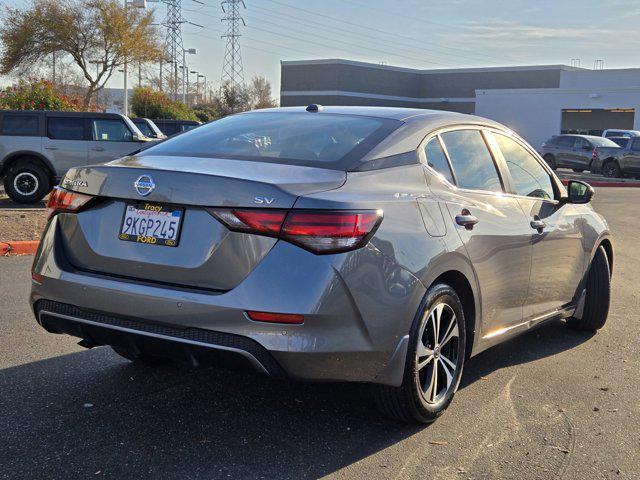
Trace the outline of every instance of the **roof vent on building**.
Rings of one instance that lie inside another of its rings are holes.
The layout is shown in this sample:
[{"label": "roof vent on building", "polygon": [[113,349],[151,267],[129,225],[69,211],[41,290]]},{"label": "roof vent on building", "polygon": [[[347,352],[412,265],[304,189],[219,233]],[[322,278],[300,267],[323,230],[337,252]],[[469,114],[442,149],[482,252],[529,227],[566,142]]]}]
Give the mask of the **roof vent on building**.
[{"label": "roof vent on building", "polygon": [[321,105],[317,104],[311,104],[306,107],[306,111],[311,112],[316,112],[321,111],[325,108]]}]

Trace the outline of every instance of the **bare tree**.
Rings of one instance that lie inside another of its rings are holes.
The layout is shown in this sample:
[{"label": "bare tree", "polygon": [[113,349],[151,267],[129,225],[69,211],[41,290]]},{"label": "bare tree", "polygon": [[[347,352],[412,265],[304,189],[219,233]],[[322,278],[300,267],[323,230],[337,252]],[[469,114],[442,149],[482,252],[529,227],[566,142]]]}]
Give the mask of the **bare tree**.
[{"label": "bare tree", "polygon": [[249,102],[249,108],[251,109],[268,108],[277,106],[277,102],[272,98],[271,85],[269,81],[263,76],[254,76],[251,81],[250,85],[248,86]]},{"label": "bare tree", "polygon": [[2,46],[0,53],[0,73],[7,74],[26,67],[39,64],[54,53],[70,57],[81,72],[88,86],[83,99],[83,108],[88,108],[94,94],[103,88],[115,71],[127,61],[144,63],[157,60],[162,55],[157,32],[152,23],[152,12],[131,8],[127,9],[117,0],[32,0],[32,3],[22,8],[6,6],[4,10],[0,27],[0,39]]}]

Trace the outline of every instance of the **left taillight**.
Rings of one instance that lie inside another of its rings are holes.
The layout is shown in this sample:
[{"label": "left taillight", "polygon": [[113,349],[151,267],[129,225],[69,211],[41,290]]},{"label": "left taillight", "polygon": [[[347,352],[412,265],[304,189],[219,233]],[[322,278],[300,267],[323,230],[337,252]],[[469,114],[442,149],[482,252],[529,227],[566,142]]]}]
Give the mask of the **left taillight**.
[{"label": "left taillight", "polygon": [[289,210],[215,208],[208,211],[227,226],[230,230],[261,235],[276,237],[297,245],[317,254],[326,254],[342,252],[359,248],[365,245],[374,233],[382,220],[383,215],[381,210]]},{"label": "left taillight", "polygon": [[88,203],[93,197],[89,195],[82,194],[75,192],[69,191],[61,187],[55,187],[50,194],[47,206],[48,210],[48,217],[50,218],[57,213],[62,212],[76,212]]}]

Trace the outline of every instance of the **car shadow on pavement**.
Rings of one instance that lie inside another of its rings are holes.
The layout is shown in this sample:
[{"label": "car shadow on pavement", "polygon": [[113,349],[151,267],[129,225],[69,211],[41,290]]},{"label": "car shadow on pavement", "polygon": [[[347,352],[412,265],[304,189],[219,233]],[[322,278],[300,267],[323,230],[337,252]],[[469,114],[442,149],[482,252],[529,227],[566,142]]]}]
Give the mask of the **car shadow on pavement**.
[{"label": "car shadow on pavement", "polygon": [[511,366],[526,363],[555,355],[574,348],[592,338],[596,333],[575,330],[568,327],[564,321],[556,320],[545,324],[522,335],[491,348],[468,360],[466,364],[459,388],[464,388],[497,370]]},{"label": "car shadow on pavement", "polygon": [[[272,379],[255,374],[214,369],[193,369],[169,367],[149,367],[131,364],[119,358],[109,348],[97,348],[0,370],[0,469],[6,478],[74,478],[78,477],[141,478],[251,478],[281,479],[318,478],[343,468],[412,436],[425,428],[398,424],[380,417],[372,403],[366,386],[354,384],[300,383]],[[470,361],[463,377],[462,388],[497,369],[546,357],[574,347],[587,340],[590,336],[571,331],[559,323],[554,323],[484,353]]]}]

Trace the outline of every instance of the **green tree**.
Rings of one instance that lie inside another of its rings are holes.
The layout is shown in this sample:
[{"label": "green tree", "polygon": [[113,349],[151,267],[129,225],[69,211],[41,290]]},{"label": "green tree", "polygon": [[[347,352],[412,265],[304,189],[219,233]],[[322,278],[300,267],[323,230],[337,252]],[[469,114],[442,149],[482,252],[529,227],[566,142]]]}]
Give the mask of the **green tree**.
[{"label": "green tree", "polygon": [[136,116],[148,118],[159,118],[189,120],[199,120],[195,113],[181,102],[173,101],[167,97],[164,93],[154,90],[148,87],[142,87],[134,89],[131,104],[132,113]]},{"label": "green tree", "polygon": [[162,54],[157,32],[153,24],[153,11],[144,12],[136,8],[125,8],[120,0],[33,0],[22,8],[7,6],[3,10],[0,26],[0,39],[2,46],[0,53],[0,73],[8,74],[19,68],[23,68],[38,64],[55,53],[70,57],[82,73],[88,85],[83,101],[83,108],[87,109],[95,93],[103,88],[115,71],[127,61],[145,63],[159,59]]}]

